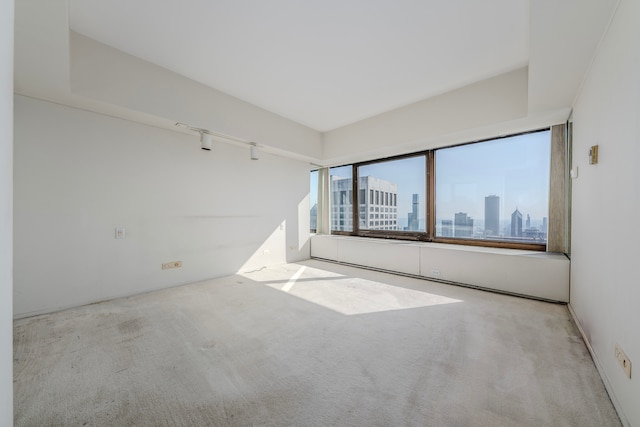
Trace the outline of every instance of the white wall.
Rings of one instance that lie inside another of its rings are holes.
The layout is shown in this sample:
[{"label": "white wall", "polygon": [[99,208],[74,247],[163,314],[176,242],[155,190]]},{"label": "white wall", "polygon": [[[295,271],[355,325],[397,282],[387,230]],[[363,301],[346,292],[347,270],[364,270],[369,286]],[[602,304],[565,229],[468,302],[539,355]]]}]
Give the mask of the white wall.
[{"label": "white wall", "polygon": [[[272,264],[308,258],[309,167],[306,163],[262,153],[260,161],[250,161],[248,148],[217,143],[211,152],[202,151],[197,137],[20,96],[15,97],[15,180],[14,313],[20,316],[216,277]],[[161,270],[162,263],[177,260],[184,262],[181,269]],[[126,240],[115,239],[114,232],[116,226],[126,226]],[[300,211],[306,214],[298,221]]]},{"label": "white wall", "polygon": [[[571,296],[570,303],[584,331],[606,384],[619,411],[630,425],[640,426],[640,290],[638,268],[640,230],[638,219],[640,211],[640,175],[638,164],[640,157],[640,36],[640,2],[636,0],[622,0],[574,106],[574,133],[573,164],[579,168],[579,177],[573,181],[572,270]],[[614,343],[619,343],[632,362],[632,379],[628,379],[614,357]],[[599,144],[599,164],[588,165],[588,147]]]},{"label": "white wall", "polygon": [[193,126],[210,130],[312,158],[319,158],[321,154],[321,134],[311,129],[160,67],[112,48],[75,32],[69,32],[71,93],[155,116],[187,123]]},{"label": "white wall", "polygon": [[356,156],[356,160],[362,161],[362,153],[372,152],[379,156],[400,154],[408,144],[408,150],[432,148],[429,144],[433,141],[441,142],[444,136],[459,131],[526,117],[527,113],[527,69],[523,68],[489,79],[367,119],[324,133],[324,158],[331,163]]},{"label": "white wall", "polygon": [[1,0],[0,5],[0,425],[5,426],[13,425],[13,378],[12,374],[13,358],[12,344],[13,340],[12,303],[12,227],[13,157],[12,153],[13,147],[13,27],[13,0]]}]

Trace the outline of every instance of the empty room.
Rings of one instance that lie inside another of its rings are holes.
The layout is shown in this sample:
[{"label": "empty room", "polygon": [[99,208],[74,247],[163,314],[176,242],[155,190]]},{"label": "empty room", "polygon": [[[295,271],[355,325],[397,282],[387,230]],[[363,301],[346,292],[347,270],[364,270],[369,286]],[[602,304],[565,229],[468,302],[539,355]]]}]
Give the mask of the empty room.
[{"label": "empty room", "polygon": [[0,8],[0,352],[0,426],[327,426],[640,426],[640,333],[640,288],[634,267],[639,251],[640,174],[634,163],[640,156],[640,0],[339,1],[208,1],[156,2],[77,0],[0,0]]}]

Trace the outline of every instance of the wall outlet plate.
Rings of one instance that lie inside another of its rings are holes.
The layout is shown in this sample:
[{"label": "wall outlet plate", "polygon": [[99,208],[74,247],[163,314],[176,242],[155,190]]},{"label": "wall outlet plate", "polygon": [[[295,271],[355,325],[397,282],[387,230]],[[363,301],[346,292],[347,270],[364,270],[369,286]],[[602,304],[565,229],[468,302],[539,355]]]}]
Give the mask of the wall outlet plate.
[{"label": "wall outlet plate", "polygon": [[162,268],[163,270],[177,268],[181,268],[182,266],[182,262],[180,261],[172,261],[174,262],[170,262],[164,263],[162,264]]},{"label": "wall outlet plate", "polygon": [[115,238],[118,239],[124,239],[126,236],[126,229],[123,227],[116,227],[115,230]]},{"label": "wall outlet plate", "polygon": [[624,352],[620,346],[616,342],[614,349],[614,354],[616,358],[625,372],[628,378],[631,378],[631,363],[629,359]]}]

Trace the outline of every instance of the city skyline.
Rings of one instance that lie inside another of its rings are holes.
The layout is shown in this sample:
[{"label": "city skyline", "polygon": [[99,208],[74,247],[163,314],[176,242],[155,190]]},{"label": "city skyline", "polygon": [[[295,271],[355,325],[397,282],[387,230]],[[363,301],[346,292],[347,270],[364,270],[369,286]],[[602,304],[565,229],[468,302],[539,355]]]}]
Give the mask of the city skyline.
[{"label": "city skyline", "polygon": [[[526,220],[523,225],[523,214],[518,207],[504,219],[500,215],[500,197],[493,195],[484,196],[485,216],[477,220],[463,211],[455,212],[453,219],[441,219],[440,224],[436,223],[436,235],[442,237],[475,238],[533,240],[546,241],[548,218],[544,217],[537,219],[526,213]],[[422,231],[426,229],[418,219],[420,206],[418,194],[412,194],[411,211],[407,214],[406,223],[398,216],[397,197],[397,184],[373,177],[360,177],[359,189],[360,189],[359,207],[360,229]],[[347,195],[352,192],[352,179],[332,175],[330,188],[332,204],[331,209],[331,225],[334,230],[351,231],[353,226],[351,201]],[[317,202],[311,207],[312,229],[317,216]],[[380,211],[375,207],[382,207]]]}]

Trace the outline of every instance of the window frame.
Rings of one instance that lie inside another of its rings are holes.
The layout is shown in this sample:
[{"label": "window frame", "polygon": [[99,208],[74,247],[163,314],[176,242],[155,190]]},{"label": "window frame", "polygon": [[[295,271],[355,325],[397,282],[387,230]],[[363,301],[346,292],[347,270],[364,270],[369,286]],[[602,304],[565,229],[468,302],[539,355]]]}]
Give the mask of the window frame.
[{"label": "window frame", "polygon": [[[400,155],[369,160],[335,167],[352,166],[352,172],[352,231],[331,230],[331,234],[361,237],[430,242],[448,244],[484,247],[514,249],[537,251],[546,251],[549,236],[546,243],[535,243],[450,237],[436,236],[435,199],[435,154],[438,150],[492,141],[551,130],[552,126],[533,130],[444,146]],[[360,224],[359,176],[359,168],[368,165],[421,156],[425,158],[425,195],[426,203],[421,209],[426,218],[425,231],[383,230],[360,229]],[[551,196],[551,188],[548,195]]]}]

